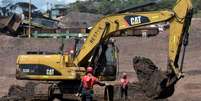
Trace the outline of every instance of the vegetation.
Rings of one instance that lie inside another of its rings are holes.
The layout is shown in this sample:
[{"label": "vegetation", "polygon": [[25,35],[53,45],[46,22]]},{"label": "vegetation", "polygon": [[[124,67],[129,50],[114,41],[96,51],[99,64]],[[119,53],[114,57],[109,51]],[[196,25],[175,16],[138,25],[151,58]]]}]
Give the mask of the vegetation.
[{"label": "vegetation", "polygon": [[[74,3],[72,3],[67,6],[67,10],[69,11],[73,11],[86,12],[100,14],[108,14],[116,12],[123,9],[135,6],[141,4],[151,2],[151,1],[158,2],[157,6],[152,6],[141,9],[142,10],[154,10],[163,9],[172,8],[172,7],[176,1],[177,0],[88,0],[84,1],[77,1]],[[201,10],[201,0],[192,0],[194,7],[194,12],[197,13],[197,11]]]},{"label": "vegetation", "polygon": [[[138,10],[155,10],[162,9],[173,8],[171,7],[175,5],[176,0],[87,0],[83,1],[77,0],[76,2],[69,4],[66,7],[67,11],[72,11],[85,12],[99,14],[109,14],[122,10],[126,8],[128,8],[142,4],[150,2],[156,2],[159,3],[155,6],[151,6],[147,7]],[[201,12],[201,0],[192,0],[193,5],[194,9],[195,15],[201,15],[200,10]],[[13,0],[1,0],[1,5],[0,9],[2,9],[2,11],[7,12],[6,10],[10,10],[8,8],[13,2]]]}]

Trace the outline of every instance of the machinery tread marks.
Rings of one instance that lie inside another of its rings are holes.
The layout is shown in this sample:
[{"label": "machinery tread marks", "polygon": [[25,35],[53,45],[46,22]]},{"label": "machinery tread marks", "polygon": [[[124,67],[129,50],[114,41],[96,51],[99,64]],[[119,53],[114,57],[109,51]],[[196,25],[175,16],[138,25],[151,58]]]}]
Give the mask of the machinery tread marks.
[{"label": "machinery tread marks", "polygon": [[33,82],[29,82],[27,83],[26,83],[24,91],[25,94],[24,94],[26,98],[29,97],[27,98],[34,96],[35,92],[35,88],[38,84]]},{"label": "machinery tread marks", "polygon": [[[167,77],[166,74],[159,70],[157,66],[155,65],[154,64],[150,59],[143,57],[134,57],[133,60],[133,64],[134,70],[135,70],[140,83],[142,86],[142,90],[145,92],[146,96],[150,97],[151,98],[159,98],[161,97],[161,93],[165,92],[165,90],[168,90],[166,86],[167,81]],[[165,97],[167,96],[162,95]]]}]

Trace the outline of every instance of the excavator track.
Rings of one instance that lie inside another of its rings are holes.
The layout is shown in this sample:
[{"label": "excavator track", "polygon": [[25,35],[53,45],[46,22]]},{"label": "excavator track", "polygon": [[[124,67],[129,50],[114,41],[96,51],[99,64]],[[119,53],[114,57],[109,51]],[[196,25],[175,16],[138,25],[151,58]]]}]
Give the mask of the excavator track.
[{"label": "excavator track", "polygon": [[174,84],[169,86],[167,86],[168,78],[167,73],[163,72],[160,70],[158,68],[150,59],[143,57],[134,57],[133,60],[133,64],[134,70],[135,70],[141,86],[141,88],[144,92],[146,96],[153,99],[166,98],[170,96],[174,93]]}]

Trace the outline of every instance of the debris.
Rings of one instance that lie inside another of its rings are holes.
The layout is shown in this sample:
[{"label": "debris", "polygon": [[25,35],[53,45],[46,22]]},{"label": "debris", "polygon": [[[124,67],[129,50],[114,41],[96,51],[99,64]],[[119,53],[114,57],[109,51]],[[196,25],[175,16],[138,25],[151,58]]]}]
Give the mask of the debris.
[{"label": "debris", "polygon": [[15,14],[14,14],[10,16],[0,16],[0,30],[1,32],[12,33],[16,31],[17,31],[17,30],[19,27],[21,23],[21,19],[19,15]]},{"label": "debris", "polygon": [[174,93],[174,85],[172,85],[167,87],[166,85],[168,78],[164,72],[160,71],[156,65],[149,59],[144,57],[135,57],[133,60],[133,66],[137,74],[137,76],[142,87],[142,89],[149,98],[157,99],[162,98],[166,98],[170,96]]},{"label": "debris", "polygon": [[0,98],[0,101],[26,101],[32,99],[32,97],[34,94],[34,89],[36,85],[36,84],[32,82],[27,82],[29,83],[26,83],[25,87],[24,87],[17,85],[12,85],[9,89],[8,95],[4,96],[5,97]]}]

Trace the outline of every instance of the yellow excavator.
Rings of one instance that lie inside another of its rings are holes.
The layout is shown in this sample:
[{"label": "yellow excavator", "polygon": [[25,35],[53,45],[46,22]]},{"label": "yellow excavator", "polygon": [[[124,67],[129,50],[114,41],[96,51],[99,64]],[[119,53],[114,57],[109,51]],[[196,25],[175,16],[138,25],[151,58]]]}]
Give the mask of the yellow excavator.
[{"label": "yellow excavator", "polygon": [[[168,29],[169,35],[168,60],[168,68],[166,72],[162,73],[158,70],[154,71],[149,75],[148,82],[141,80],[142,83],[153,83],[153,86],[150,86],[153,93],[149,93],[148,95],[156,99],[162,92],[170,90],[168,89],[175,85],[177,81],[183,77],[182,70],[185,52],[185,49],[188,43],[189,29],[193,12],[191,0],[176,0],[176,4],[172,10],[157,11],[141,12],[130,12],[124,11],[105,16],[100,19],[93,27],[90,32],[86,40],[79,51],[75,55],[62,53],[63,54],[37,55],[38,54],[19,55],[16,62],[17,66],[16,73],[16,78],[22,80],[27,80],[50,81],[55,81],[49,89],[49,96],[53,96],[55,94],[61,95],[65,93],[76,93],[79,86],[81,77],[85,74],[85,70],[87,66],[91,66],[95,69],[94,73],[100,80],[111,81],[116,79],[117,69],[116,56],[117,52],[113,43],[109,38],[116,33],[115,32],[133,28],[133,29],[149,25],[154,24],[165,22],[169,22],[170,26]],[[135,70],[140,79],[140,72],[145,72],[138,66],[140,62],[141,57],[137,57],[133,59],[133,61]],[[109,50],[110,55],[106,55],[107,50],[112,46],[113,52],[112,54]],[[163,77],[162,78],[156,79],[152,75]],[[154,86],[153,80],[159,80]],[[145,87],[144,91],[145,90],[151,90]],[[108,57],[111,58],[110,61],[106,58]],[[181,54],[181,50],[183,50],[183,54]],[[181,64],[179,64],[179,60],[181,60]],[[158,75],[154,73],[159,72]]]}]

